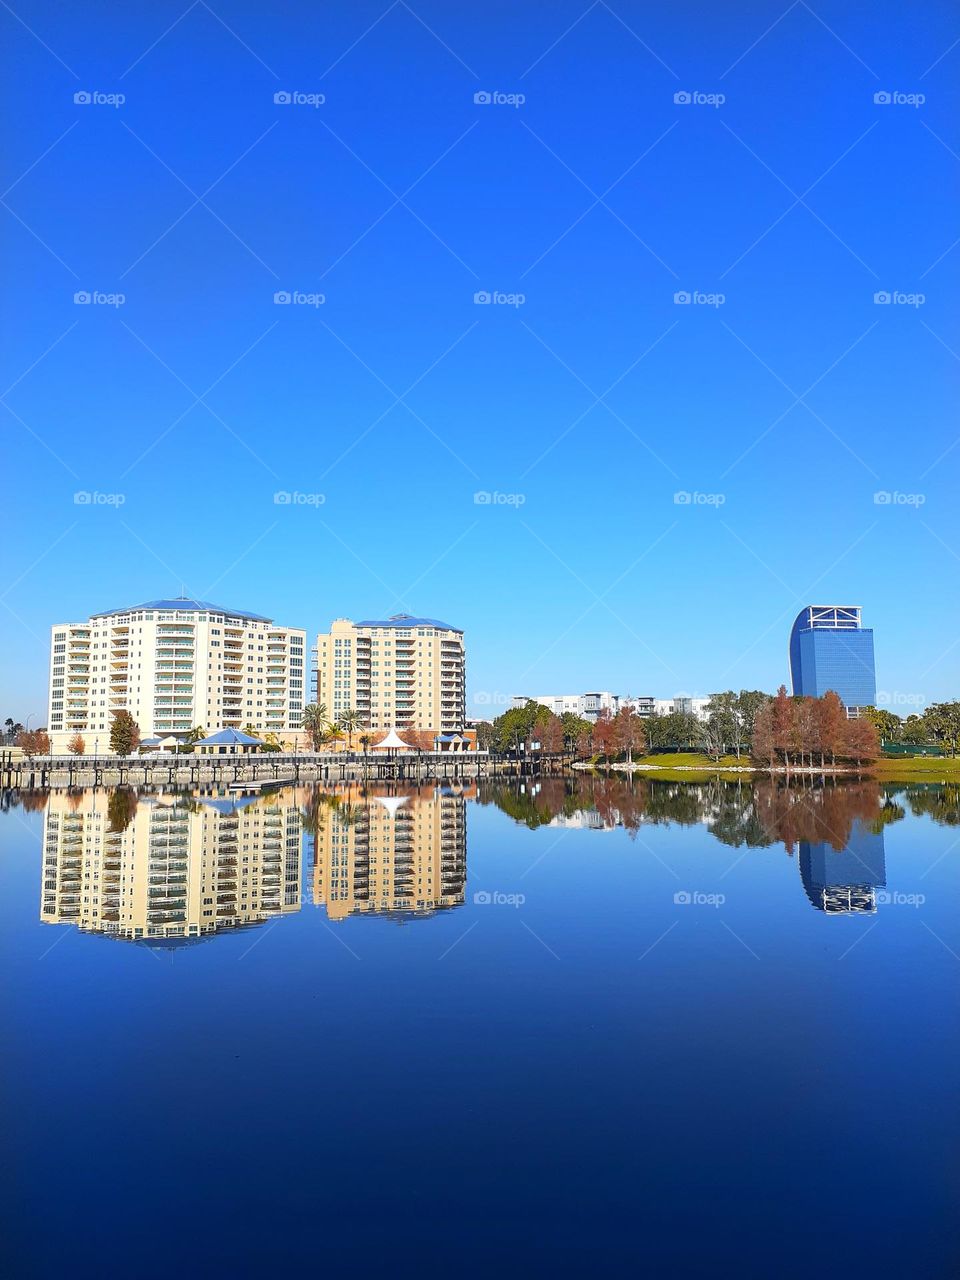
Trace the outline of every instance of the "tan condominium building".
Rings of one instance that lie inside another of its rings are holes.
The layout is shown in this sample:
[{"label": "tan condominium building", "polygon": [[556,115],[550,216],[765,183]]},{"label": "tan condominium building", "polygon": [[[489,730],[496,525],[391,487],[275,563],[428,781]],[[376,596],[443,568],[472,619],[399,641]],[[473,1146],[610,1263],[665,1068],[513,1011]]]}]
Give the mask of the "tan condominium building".
[{"label": "tan condominium building", "polygon": [[384,620],[353,621],[346,619],[335,619],[327,633],[319,633],[317,647],[317,700],[334,720],[346,710],[357,710],[364,726],[372,731],[407,730],[433,734],[463,730],[465,721],[465,652],[463,631],[434,619],[399,614]]},{"label": "tan condominium building", "polygon": [[92,615],[86,622],[61,623],[52,628],[48,726],[53,752],[64,752],[75,733],[83,735],[87,753],[108,750],[113,713],[125,709],[136,719],[142,737],[182,737],[200,725],[210,734],[222,729],[252,726],[257,734],[275,733],[280,741],[296,741],[302,720],[306,671],[306,631],[277,625],[266,617],[180,596]]},{"label": "tan condominium building", "polygon": [[314,841],[313,902],[324,907],[331,922],[358,915],[386,915],[396,919],[417,918],[463,904],[466,875],[466,803],[463,795],[435,790],[374,798],[358,788],[319,801]]},{"label": "tan condominium building", "polygon": [[253,924],[300,909],[302,823],[300,806],[292,801],[154,796],[138,800],[132,791],[53,793],[45,810],[41,918],[44,923],[76,925],[80,930],[147,942],[175,943]]}]

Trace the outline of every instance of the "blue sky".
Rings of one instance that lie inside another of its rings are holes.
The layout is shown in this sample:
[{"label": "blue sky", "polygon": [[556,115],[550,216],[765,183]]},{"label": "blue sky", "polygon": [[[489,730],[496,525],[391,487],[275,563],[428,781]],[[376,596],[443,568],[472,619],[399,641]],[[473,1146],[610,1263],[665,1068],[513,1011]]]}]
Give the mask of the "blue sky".
[{"label": "blue sky", "polygon": [[803,603],[860,603],[876,633],[878,688],[898,698],[935,699],[958,695],[957,326],[960,20],[950,5],[739,4],[407,3],[83,5],[19,2],[3,10],[7,135],[3,163],[5,505],[0,716],[44,718],[48,625],[180,590],[316,630],[336,616],[370,617],[404,610],[448,619],[468,632],[470,701],[480,712],[515,692],[706,693],[725,686],[774,688],[787,677],[788,626]]}]

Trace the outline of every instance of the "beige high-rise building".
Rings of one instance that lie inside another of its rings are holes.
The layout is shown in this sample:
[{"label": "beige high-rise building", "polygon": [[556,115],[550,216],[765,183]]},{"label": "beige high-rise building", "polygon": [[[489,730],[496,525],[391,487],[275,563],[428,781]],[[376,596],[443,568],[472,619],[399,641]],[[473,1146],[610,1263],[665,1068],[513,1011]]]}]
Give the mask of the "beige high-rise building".
[{"label": "beige high-rise building", "polygon": [[464,794],[434,789],[401,795],[371,796],[357,787],[319,801],[314,840],[313,903],[324,906],[329,920],[339,921],[356,914],[380,914],[417,917],[463,904],[466,878],[466,806]]},{"label": "beige high-rise building", "polygon": [[334,720],[345,710],[358,710],[365,726],[373,732],[414,730],[424,734],[460,732],[465,726],[465,651],[463,631],[441,621],[402,614],[383,620],[368,621],[334,620],[329,632],[317,635],[317,700]]},{"label": "beige high-rise building", "polygon": [[44,817],[41,921],[52,924],[74,924],[82,930],[135,940],[176,941],[252,924],[300,909],[301,843],[302,829],[299,805],[287,799],[244,801],[202,797],[153,796],[138,800],[133,792],[86,791],[80,794],[52,793]]},{"label": "beige high-rise building", "polygon": [[257,734],[276,733],[281,741],[297,741],[302,719],[306,673],[306,631],[274,624],[270,618],[180,596],[93,615],[85,622],[56,624],[52,629],[48,725],[53,753],[64,752],[75,733],[83,735],[87,753],[108,750],[113,711],[128,710],[139,725],[141,737],[183,737],[200,725],[209,735],[221,729],[253,726]]}]

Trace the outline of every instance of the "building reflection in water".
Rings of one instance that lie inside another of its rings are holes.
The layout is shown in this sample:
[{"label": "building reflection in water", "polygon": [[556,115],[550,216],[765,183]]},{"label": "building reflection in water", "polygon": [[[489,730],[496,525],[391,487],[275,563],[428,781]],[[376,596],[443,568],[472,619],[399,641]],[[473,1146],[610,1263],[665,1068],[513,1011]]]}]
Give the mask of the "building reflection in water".
[{"label": "building reflection in water", "polygon": [[313,900],[333,922],[355,915],[377,915],[400,921],[425,917],[463,904],[466,879],[466,799],[475,795],[475,788],[445,786],[402,790],[376,795],[352,786],[335,793],[315,793],[310,823],[314,837]]},{"label": "building reflection in water", "polygon": [[139,797],[132,791],[51,794],[44,819],[41,921],[53,924],[74,924],[81,930],[156,944],[175,944],[250,925],[300,909],[301,849],[301,809],[294,796],[228,798],[149,795]]},{"label": "building reflection in water", "polygon": [[814,907],[829,914],[848,913],[868,913],[876,911],[876,889],[885,887],[886,881],[884,838],[883,831],[870,832],[857,823],[841,850],[834,849],[825,841],[799,843],[799,865],[802,882],[807,895]]},{"label": "building reflection in water", "polygon": [[[869,912],[877,910],[877,890],[886,887],[884,829],[905,815],[898,801],[899,790],[868,780],[821,784],[762,778],[746,782],[715,778],[702,782],[597,776],[574,780],[564,779],[484,784],[480,801],[494,804],[530,829],[545,825],[595,831],[621,827],[633,838],[644,824],[703,824],[715,839],[732,847],[763,848],[780,843],[792,857],[797,852],[802,885],[812,906],[830,915]],[[936,796],[932,802],[953,822],[958,809]],[[906,793],[913,808],[924,801],[913,788]]]}]

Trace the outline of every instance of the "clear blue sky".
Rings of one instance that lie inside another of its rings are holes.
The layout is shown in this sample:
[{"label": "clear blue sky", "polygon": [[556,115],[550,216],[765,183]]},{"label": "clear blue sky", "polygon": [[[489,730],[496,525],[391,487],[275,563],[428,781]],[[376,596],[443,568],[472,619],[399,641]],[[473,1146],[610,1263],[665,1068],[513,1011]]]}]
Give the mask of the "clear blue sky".
[{"label": "clear blue sky", "polygon": [[[0,716],[45,718],[48,625],[180,590],[316,630],[336,616],[370,617],[403,610],[448,619],[468,632],[470,697],[596,689],[659,694],[778,685],[786,676],[788,626],[802,603],[860,603],[875,631],[879,689],[937,699],[960,694],[957,396],[960,17],[951,5],[532,3],[245,3],[61,4],[20,0],[0,11],[6,53],[3,248],[5,502]],[[325,295],[323,305],[274,304],[275,291]],[[126,295],[123,305],[74,303],[76,291]],[[476,291],[526,295],[522,305],[474,303]],[[676,291],[725,295],[722,305],[674,303]],[[323,505],[274,503],[276,491],[324,495]],[[878,291],[925,295],[922,305],[874,303]],[[123,496],[123,505],[74,503],[75,492]],[[275,93],[326,96],[323,105],[273,102]],[[523,504],[474,502],[475,492],[522,495]],[[474,103],[474,94],[525,95],[525,102]],[[877,491],[922,496],[924,502],[874,502]],[[676,492],[723,496],[723,502],[674,502]],[[874,94],[924,95],[926,102],[874,102]],[[725,96],[723,103],[673,101],[676,93]],[[127,99],[74,103],[77,92]]]}]

